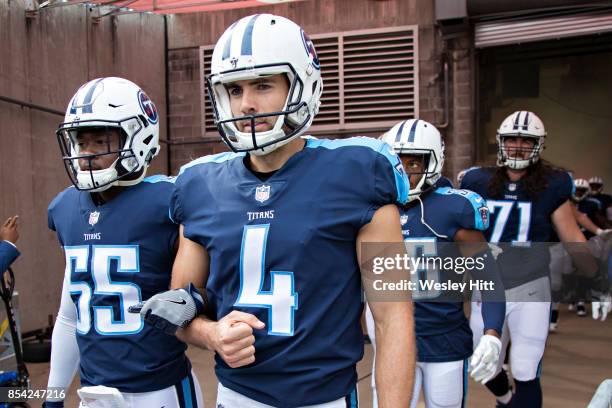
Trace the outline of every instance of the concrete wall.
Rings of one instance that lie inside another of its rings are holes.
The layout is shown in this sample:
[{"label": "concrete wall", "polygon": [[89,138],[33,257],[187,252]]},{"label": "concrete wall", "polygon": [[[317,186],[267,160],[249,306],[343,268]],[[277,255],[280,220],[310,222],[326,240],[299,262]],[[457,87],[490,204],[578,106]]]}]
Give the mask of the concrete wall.
[{"label": "concrete wall", "polygon": [[[288,17],[303,27],[309,35],[342,31],[419,24],[419,95],[420,117],[436,124],[444,122],[442,61],[445,53],[449,52],[450,74],[459,80],[451,90],[451,110],[450,126],[442,131],[449,147],[446,164],[449,175],[472,163],[474,136],[472,121],[473,95],[471,54],[469,38],[461,38],[444,45],[434,25],[434,2],[430,0],[389,0],[383,1],[361,0],[312,0],[308,1],[231,11],[168,16],[169,102],[169,136],[174,143],[197,138],[201,135],[200,105],[202,98],[200,88],[198,46],[214,44],[226,28],[239,18],[256,13],[271,13]],[[176,172],[180,166],[192,158],[227,149],[220,142],[192,144],[172,147],[172,171]],[[453,126],[455,122],[461,120],[461,127]]]},{"label": "concrete wall", "polygon": [[[70,6],[40,11],[34,19],[26,19],[23,1],[5,0],[0,3],[0,95],[41,105],[63,111],[70,98],[81,84],[96,77],[113,75],[128,78],[143,87],[158,107],[161,119],[161,137],[165,138],[166,96],[165,87],[164,18],[156,15],[125,15],[114,18],[108,17],[94,25],[86,5]],[[64,266],[63,256],[54,234],[47,229],[46,209],[51,199],[70,183],[62,164],[54,132],[63,117],[26,108],[0,101],[0,217],[2,221],[10,215],[19,213],[21,238],[17,244],[23,255],[14,264],[17,289],[20,293],[22,329],[29,330],[46,326],[48,314],[56,315]],[[153,168],[153,172],[167,172],[163,149]]]},{"label": "concrete wall", "polygon": [[612,116],[610,106],[610,95],[612,95],[612,78],[609,73],[612,68],[612,52],[606,52],[545,58],[514,62],[510,67],[517,70],[527,67],[533,70],[537,84],[537,91],[534,95],[517,97],[503,96],[503,88],[513,84],[504,84],[503,73],[504,66],[500,64],[487,67],[490,71],[489,75],[495,78],[494,87],[487,88],[488,100],[495,100],[495,104],[489,105],[489,112],[483,116],[481,136],[487,150],[482,155],[484,161],[491,163],[495,162],[496,146],[496,129],[506,116],[517,110],[530,110],[536,113],[543,121],[547,131],[547,136],[543,157],[548,160],[573,172],[575,178],[588,178],[596,175],[602,177],[607,185],[606,191],[611,191],[612,177],[612,161],[609,156],[612,151]]}]

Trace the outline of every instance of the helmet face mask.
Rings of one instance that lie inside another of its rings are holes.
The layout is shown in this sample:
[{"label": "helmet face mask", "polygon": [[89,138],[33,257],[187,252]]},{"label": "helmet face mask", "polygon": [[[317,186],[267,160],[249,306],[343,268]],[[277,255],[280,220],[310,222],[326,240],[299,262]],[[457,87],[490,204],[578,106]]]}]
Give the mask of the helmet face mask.
[{"label": "helmet face mask", "polygon": [[412,179],[409,196],[409,202],[415,199],[425,192],[434,187],[441,176],[444,160],[444,144],[438,130],[431,124],[422,120],[415,119],[401,122],[397,124],[389,131],[382,136],[382,140],[391,146],[396,154],[398,154],[405,164],[405,156],[422,156],[422,172],[413,172],[405,167],[405,170],[408,176],[423,174],[413,187]]},{"label": "helmet face mask", "polygon": [[[56,134],[65,168],[72,183],[78,190],[96,192],[103,191],[113,186],[128,186],[137,184],[143,179],[150,162],[159,151],[159,138],[158,115],[155,107],[146,94],[135,83],[119,78],[110,77],[93,80],[82,86],[73,97],[68,107],[64,124],[60,124]],[[107,135],[106,149],[82,152],[79,146],[78,136],[84,134]],[[108,134],[116,135],[118,139],[112,149]],[[108,163],[109,167],[98,169],[100,162]],[[109,157],[116,158],[110,164]]]},{"label": "helmet face mask", "polygon": [[[133,180],[135,175],[139,175],[143,170],[139,168],[136,156],[123,129],[115,126],[101,126],[99,121],[95,126],[89,126],[85,123],[80,123],[75,128],[73,124],[62,124],[56,133],[62,154],[64,165],[70,179],[77,189],[89,191],[103,191],[119,180]],[[106,142],[104,150],[100,150],[95,153],[82,152],[79,146],[80,135],[85,133],[105,135]],[[98,168],[100,162],[109,163],[103,168]],[[139,132],[142,127],[139,123],[135,132]]]},{"label": "helmet face mask", "polygon": [[[516,170],[522,170],[532,165],[538,161],[544,148],[546,133],[543,123],[534,113],[527,111],[517,111],[505,118],[498,129],[496,138],[498,145],[497,166],[502,167],[506,167]],[[507,146],[507,142],[513,139],[520,141],[521,140],[516,138],[533,139],[533,147],[515,146]]]},{"label": "helmet face mask", "polygon": [[[259,68],[277,68],[288,71],[282,71],[278,74],[266,75],[258,75],[249,79],[262,79],[274,75],[284,75],[289,83],[288,90],[283,107],[279,110],[270,112],[255,113],[241,116],[234,116],[231,110],[231,104],[228,89],[236,82],[220,82],[213,84],[210,74],[207,78],[207,88],[213,104],[213,113],[218,130],[225,143],[235,152],[243,152],[250,151],[254,154],[266,154],[274,149],[264,149],[271,146],[278,147],[291,139],[303,130],[312,119],[307,107],[306,102],[302,101],[303,83],[289,64],[272,64],[268,66]],[[273,128],[263,132],[257,132],[255,124],[258,119],[266,119],[275,117]],[[245,68],[225,72],[226,77],[240,72],[242,78],[247,78],[254,74],[247,75]],[[241,132],[237,124],[246,121],[250,122],[250,132]],[[292,120],[296,115],[305,117],[300,123],[296,123]],[[245,139],[250,139],[250,143],[244,146]],[[291,71],[291,75],[286,73]],[[276,135],[280,136],[270,138]]]},{"label": "helmet face mask", "polygon": [[[539,160],[539,154],[541,150],[541,146],[539,144],[539,139],[526,136],[500,135],[498,139],[499,141],[499,154],[500,160],[506,166],[513,169],[523,169],[533,164]],[[533,147],[519,146],[508,146],[509,140],[516,139],[533,139]]]},{"label": "helmet face mask", "polygon": [[[437,180],[435,172],[430,171],[430,164],[432,160],[435,161],[437,160],[433,151],[429,149],[405,149],[402,153],[398,153],[403,164],[404,169],[409,178],[411,194],[421,194],[425,192],[435,184],[428,181],[434,178]],[[420,170],[418,171],[410,167],[418,163]],[[436,168],[436,163],[434,161],[434,164],[431,168]]]},{"label": "helmet face mask", "polygon": [[590,188],[590,192],[592,195],[596,195],[602,193],[603,193],[603,189],[604,185],[603,180],[601,177],[595,176],[593,177],[592,177],[588,180],[588,184]]},{"label": "helmet face mask", "polygon": [[590,192],[589,183],[584,179],[574,179],[574,191],[571,197],[577,202],[584,200],[588,196]]},{"label": "helmet face mask", "polygon": [[[286,18],[267,14],[244,17],[228,28],[218,41],[213,52],[211,72],[206,79],[208,94],[212,104],[215,123],[220,134],[226,144],[235,152],[249,152],[256,155],[266,154],[287,143],[307,130],[318,112],[322,90],[322,83],[319,63],[312,43],[300,27]],[[289,85],[284,106],[277,110],[269,112],[256,111],[246,115],[234,116],[227,87],[240,81],[256,80],[280,74],[285,75]],[[253,125],[263,118],[272,118],[274,122],[272,129],[258,132]],[[250,131],[243,132],[239,130],[237,124],[245,121],[251,121]]]}]

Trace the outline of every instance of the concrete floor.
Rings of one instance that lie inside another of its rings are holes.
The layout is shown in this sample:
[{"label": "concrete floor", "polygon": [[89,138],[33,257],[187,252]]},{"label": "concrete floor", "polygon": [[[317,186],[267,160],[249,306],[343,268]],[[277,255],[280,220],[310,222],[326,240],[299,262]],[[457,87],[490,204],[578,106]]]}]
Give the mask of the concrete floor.
[{"label": "concrete floor", "polygon": [[[583,407],[587,405],[600,382],[606,378],[612,378],[612,353],[610,353],[612,336],[612,318],[605,322],[597,322],[589,318],[579,318],[575,314],[562,310],[559,331],[549,336],[544,360],[542,382],[544,397],[544,407],[566,408]],[[188,352],[203,390],[207,407],[214,407],[217,383],[213,370],[213,361],[211,352],[191,348]],[[360,380],[358,386],[360,407],[372,407],[370,381],[372,350],[368,344],[364,359],[357,365]],[[490,408],[494,406],[494,399],[484,386],[470,381],[467,406],[471,408]],[[46,385],[49,364],[28,364],[34,389]],[[66,407],[75,407],[79,404],[76,390],[78,381],[75,381],[68,393]],[[40,402],[31,401],[31,406],[37,406]]]}]

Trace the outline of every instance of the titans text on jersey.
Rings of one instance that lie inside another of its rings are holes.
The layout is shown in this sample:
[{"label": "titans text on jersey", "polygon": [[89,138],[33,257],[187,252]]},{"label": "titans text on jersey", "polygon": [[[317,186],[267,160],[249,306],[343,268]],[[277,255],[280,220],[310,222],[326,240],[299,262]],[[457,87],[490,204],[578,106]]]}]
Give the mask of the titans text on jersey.
[{"label": "titans text on jersey", "polygon": [[169,219],[168,208],[173,188],[172,180],[161,176],[146,178],[141,184],[125,188],[117,197],[105,204],[96,207],[89,192],[80,192],[72,187],[66,189],[53,200],[48,209],[49,228],[55,231],[65,252],[66,264],[65,278],[77,311],[77,341],[80,352],[80,370],[81,384],[85,386],[100,385],[115,387],[123,392],[147,392],[169,387],[188,375],[191,369],[190,364],[184,353],[186,349],[185,344],[144,323],[140,315],[128,312],[128,307],[168,289],[175,252],[174,246],[178,236],[177,226]]},{"label": "titans text on jersey", "polygon": [[408,182],[398,157],[382,142],[368,138],[355,138],[335,141],[306,138],[306,147],[289,159],[285,165],[265,181],[261,181],[244,164],[244,154],[224,153],[199,159],[183,167],[175,183],[176,189],[171,206],[172,219],[184,226],[185,237],[204,246],[210,257],[210,273],[207,283],[207,293],[217,320],[236,309],[253,314],[266,324],[266,328],[255,332],[256,361],[252,365],[237,369],[229,367],[217,356],[216,374],[224,386],[258,401],[280,407],[294,407],[332,401],[349,394],[355,387],[357,376],[355,365],[363,356],[363,341],[360,317],[362,311],[360,274],[356,253],[356,238],[360,229],[369,222],[377,209],[387,204],[407,201]]}]

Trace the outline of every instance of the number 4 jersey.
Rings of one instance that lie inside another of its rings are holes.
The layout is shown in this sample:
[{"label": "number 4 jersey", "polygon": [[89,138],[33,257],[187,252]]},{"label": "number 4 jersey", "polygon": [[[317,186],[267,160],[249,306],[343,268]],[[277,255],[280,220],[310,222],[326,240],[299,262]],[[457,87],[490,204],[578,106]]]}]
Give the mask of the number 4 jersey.
[{"label": "number 4 jersey", "polygon": [[375,211],[386,204],[405,201],[408,193],[408,183],[399,159],[386,144],[371,138],[355,138],[343,140],[319,140],[308,137],[305,148],[290,158],[285,165],[263,183],[245,166],[243,154],[226,153],[202,158],[184,166],[176,181],[176,195],[171,204],[172,217],[184,226],[184,236],[206,247],[210,257],[210,272],[206,291],[218,320],[235,309],[253,314],[266,324],[265,329],[255,331],[255,364],[240,368],[230,368],[217,356],[216,373],[224,386],[265,404],[282,407],[294,407],[334,401],[347,395],[354,389],[356,381],[356,364],[363,356],[361,279],[356,254],[356,238],[361,228],[370,221]]},{"label": "number 4 jersey", "polygon": [[172,266],[175,254],[174,246],[178,235],[177,226],[169,220],[168,207],[174,184],[167,177],[156,176],[147,178],[137,185],[126,188],[110,202],[97,206],[92,202],[91,194],[71,187],[59,194],[50,204],[48,212],[49,228],[55,231],[65,252],[66,264],[65,279],[77,311],[77,339],[80,355],[80,376],[82,385],[103,385],[117,388],[123,392],[144,392],[158,390],[174,385],[190,372],[190,364],[185,354],[185,344],[144,323],[140,315],[128,312],[129,307],[169,288]]}]

